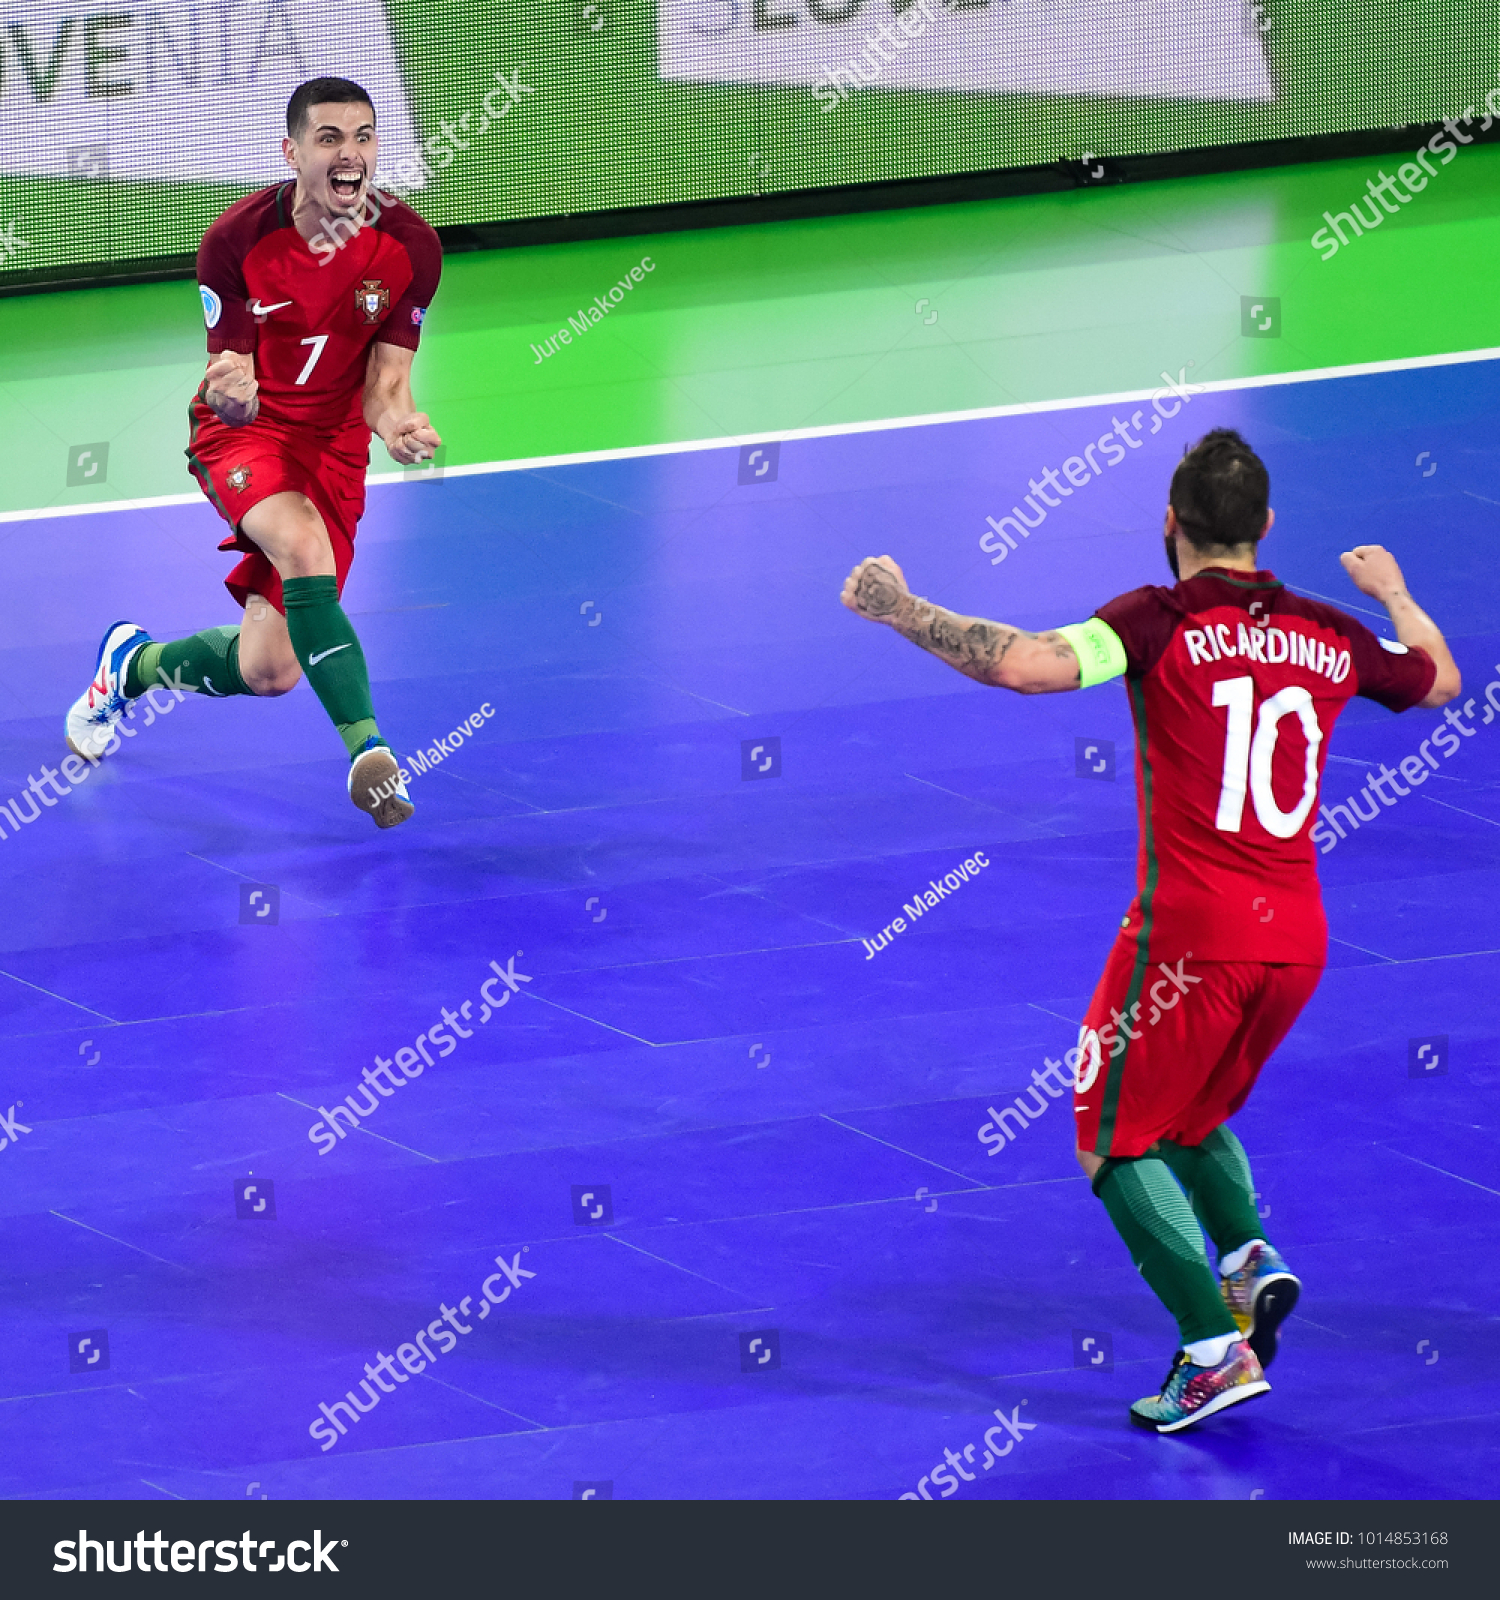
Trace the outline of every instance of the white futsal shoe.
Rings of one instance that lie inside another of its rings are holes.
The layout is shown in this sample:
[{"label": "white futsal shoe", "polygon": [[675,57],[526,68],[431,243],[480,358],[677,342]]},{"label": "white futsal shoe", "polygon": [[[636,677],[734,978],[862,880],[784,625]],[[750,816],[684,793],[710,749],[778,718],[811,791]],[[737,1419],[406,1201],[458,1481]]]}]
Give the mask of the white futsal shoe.
[{"label": "white futsal shoe", "polygon": [[391,750],[371,737],[351,763],[348,780],[349,794],[356,807],[370,815],[378,827],[385,829],[397,826],[412,816],[414,811],[396,759]]},{"label": "white futsal shoe", "polygon": [[111,744],[119,742],[115,729],[130,704],[123,692],[123,683],[129,662],[138,649],[151,641],[151,636],[133,622],[119,621],[108,629],[100,645],[94,678],[65,716],[65,736],[68,747],[76,755],[97,762]]}]

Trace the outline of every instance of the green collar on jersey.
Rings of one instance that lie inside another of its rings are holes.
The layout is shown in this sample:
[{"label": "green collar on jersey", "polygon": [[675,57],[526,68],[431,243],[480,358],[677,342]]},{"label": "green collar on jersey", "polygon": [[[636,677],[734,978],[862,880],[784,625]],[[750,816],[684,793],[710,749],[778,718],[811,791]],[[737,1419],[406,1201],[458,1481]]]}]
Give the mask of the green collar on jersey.
[{"label": "green collar on jersey", "polygon": [[1278,589],[1285,586],[1268,571],[1257,571],[1252,578],[1233,576],[1229,568],[1207,567],[1195,572],[1191,578],[1179,580],[1184,583],[1191,582],[1203,577],[1211,577],[1235,587],[1246,589]]}]

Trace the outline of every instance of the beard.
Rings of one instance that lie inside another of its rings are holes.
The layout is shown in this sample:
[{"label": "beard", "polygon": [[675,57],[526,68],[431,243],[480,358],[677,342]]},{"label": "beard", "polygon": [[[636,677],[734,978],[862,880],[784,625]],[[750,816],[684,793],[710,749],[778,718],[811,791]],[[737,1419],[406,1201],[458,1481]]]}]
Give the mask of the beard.
[{"label": "beard", "polygon": [[1180,581],[1180,570],[1175,538],[1168,536],[1164,538],[1165,556],[1174,579]]}]

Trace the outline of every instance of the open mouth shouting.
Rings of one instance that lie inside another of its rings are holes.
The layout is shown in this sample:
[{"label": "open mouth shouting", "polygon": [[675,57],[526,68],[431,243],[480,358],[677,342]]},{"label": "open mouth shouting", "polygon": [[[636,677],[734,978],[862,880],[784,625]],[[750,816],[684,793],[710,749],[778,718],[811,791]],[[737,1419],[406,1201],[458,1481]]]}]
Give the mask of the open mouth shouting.
[{"label": "open mouth shouting", "polygon": [[364,184],[365,174],[362,166],[334,168],[329,174],[329,188],[335,200],[345,205],[354,204],[360,197]]}]

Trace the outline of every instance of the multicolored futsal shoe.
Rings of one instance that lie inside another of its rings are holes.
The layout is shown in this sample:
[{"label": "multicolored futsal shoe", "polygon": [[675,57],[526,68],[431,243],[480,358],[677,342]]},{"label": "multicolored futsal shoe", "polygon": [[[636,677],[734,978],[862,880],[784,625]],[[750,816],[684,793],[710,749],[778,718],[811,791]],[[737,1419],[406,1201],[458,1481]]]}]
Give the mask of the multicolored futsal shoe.
[{"label": "multicolored futsal shoe", "polygon": [[1185,1351],[1179,1349],[1159,1395],[1142,1398],[1129,1409],[1133,1424],[1164,1435],[1181,1431],[1222,1410],[1270,1391],[1260,1363],[1246,1340],[1232,1344],[1223,1361],[1211,1368],[1194,1365]]},{"label": "multicolored futsal shoe", "polygon": [[1221,1291],[1225,1304],[1263,1368],[1268,1368],[1277,1354],[1281,1324],[1297,1304],[1301,1285],[1277,1251],[1259,1240],[1251,1246],[1249,1255],[1238,1271],[1221,1275]]},{"label": "multicolored futsal shoe", "polygon": [[389,748],[371,736],[351,763],[348,781],[349,794],[356,807],[372,816],[377,826],[383,829],[397,826],[412,816],[414,811],[396,759]]},{"label": "multicolored futsal shoe", "polygon": [[151,641],[151,636],[132,622],[121,621],[111,625],[101,642],[93,681],[67,712],[65,723],[65,740],[73,754],[97,762],[116,738],[115,728],[128,709],[130,703],[123,694],[123,684],[128,663],[138,649]]}]

